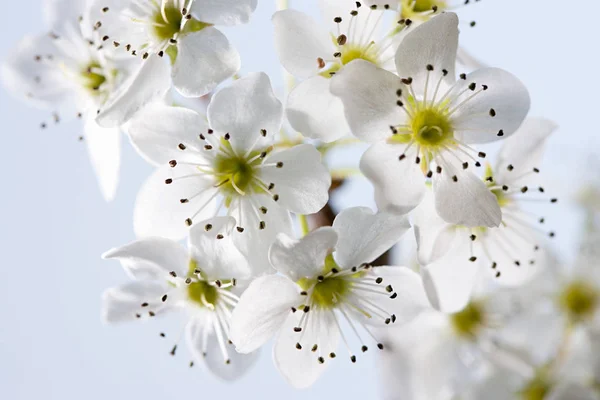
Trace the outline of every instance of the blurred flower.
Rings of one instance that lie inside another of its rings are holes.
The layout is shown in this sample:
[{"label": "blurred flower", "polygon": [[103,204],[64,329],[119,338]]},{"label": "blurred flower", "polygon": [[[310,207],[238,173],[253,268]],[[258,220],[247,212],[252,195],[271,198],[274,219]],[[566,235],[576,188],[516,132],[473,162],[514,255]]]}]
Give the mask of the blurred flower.
[{"label": "blurred flower", "polygon": [[452,13],[445,13],[416,28],[403,39],[396,54],[396,67],[401,78],[372,64],[359,60],[353,62],[336,75],[332,82],[332,92],[341,98],[353,134],[365,141],[374,142],[361,159],[361,170],[376,187],[376,200],[380,209],[400,213],[409,212],[421,202],[426,189],[425,178],[432,178],[437,213],[447,222],[468,227],[494,227],[500,225],[502,214],[496,197],[470,169],[481,164],[475,157],[485,158],[485,153],[474,150],[469,144],[479,144],[491,142],[514,133],[523,121],[529,109],[529,95],[522,83],[512,75],[500,69],[484,68],[455,80],[454,68],[458,39],[458,17]]},{"label": "blurred flower", "polygon": [[[228,217],[213,218],[212,225],[194,227],[190,232],[187,251],[178,243],[162,238],[145,238],[105,253],[103,258],[119,260],[134,281],[123,286],[107,290],[103,297],[103,315],[106,322],[113,323],[156,317],[182,309],[188,314],[185,325],[187,343],[196,361],[205,363],[211,372],[223,379],[232,380],[240,377],[256,360],[256,355],[239,355],[229,342],[231,309],[238,303],[240,291],[235,277],[248,278],[250,270],[246,260],[233,244],[228,232],[235,226],[235,219]],[[170,353],[175,356],[177,343]]]},{"label": "blurred flower", "polygon": [[384,350],[383,345],[372,332],[373,326],[388,326],[409,321],[428,307],[419,275],[404,267],[373,267],[367,264],[378,257],[396,243],[409,227],[404,217],[373,213],[370,209],[357,207],[344,210],[337,216],[332,227],[319,228],[299,240],[294,240],[285,235],[279,235],[270,250],[270,262],[281,275],[264,276],[255,280],[243,295],[233,314],[232,339],[238,351],[245,353],[253,351],[266,343],[275,333],[279,333],[274,349],[274,359],[276,366],[289,383],[298,388],[308,387],[313,384],[324,370],[327,358],[336,358],[338,345],[341,337],[352,363],[357,361],[356,354],[350,347],[340,323],[348,325],[361,344],[361,352],[369,350],[360,334],[360,328],[376,342],[379,349]]},{"label": "blurred flower", "polygon": [[214,95],[208,108],[208,122],[196,112],[181,107],[150,106],[133,119],[129,131],[133,144],[143,157],[159,167],[140,190],[134,212],[134,227],[138,236],[158,235],[178,239],[186,236],[189,226],[214,216],[223,210],[236,219],[235,239],[246,256],[254,258],[257,275],[268,268],[267,250],[278,232],[291,232],[290,213],[309,214],[319,211],[327,202],[331,178],[315,147],[307,144],[281,149],[273,149],[273,138],[280,129],[282,121],[282,106],[273,93],[269,79],[264,73],[254,73],[234,82]]}]

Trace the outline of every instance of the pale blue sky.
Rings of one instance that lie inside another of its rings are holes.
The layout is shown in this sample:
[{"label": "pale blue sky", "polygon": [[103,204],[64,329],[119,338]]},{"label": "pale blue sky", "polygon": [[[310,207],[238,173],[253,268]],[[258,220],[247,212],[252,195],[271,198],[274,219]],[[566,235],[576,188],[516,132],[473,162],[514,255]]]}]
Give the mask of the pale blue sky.
[{"label": "pale blue sky", "polygon": [[[152,169],[125,145],[122,178],[116,201],[107,205],[101,198],[82,143],[77,140],[81,129],[77,122],[41,131],[38,124],[50,115],[15,100],[0,88],[0,120],[2,124],[0,209],[2,217],[0,227],[2,255],[0,286],[0,398],[12,400],[31,399],[64,400],[84,398],[98,400],[186,398],[263,399],[373,399],[377,390],[377,366],[371,358],[353,365],[339,358],[313,388],[303,391],[292,390],[277,373],[271,361],[270,348],[265,348],[259,364],[245,377],[235,384],[225,384],[198,368],[188,369],[189,356],[184,352],[174,359],[167,354],[182,325],[176,318],[117,327],[104,327],[100,320],[100,295],[105,288],[127,281],[118,264],[100,260],[101,252],[132,240],[131,214],[136,191]],[[557,0],[486,0],[461,12],[467,22],[475,18],[479,25],[473,29],[464,26],[461,44],[486,63],[507,69],[521,78],[529,87],[533,101],[532,114],[554,119],[562,128],[551,140],[547,159],[542,168],[548,186],[564,200],[599,166],[582,167],[590,152],[598,150],[597,102],[595,95],[600,89],[597,77],[600,3],[590,0],[570,4]],[[250,25],[226,30],[242,54],[243,73],[263,70],[270,74],[276,86],[281,80],[279,65],[273,51],[270,17],[274,10],[274,0],[259,0],[259,7]],[[41,0],[28,2],[3,1],[0,52],[2,60],[21,35],[42,30]],[[577,215],[563,200],[548,218],[558,233],[558,248],[569,253],[576,237]],[[343,204],[371,204],[369,186],[358,181]],[[315,13],[314,0],[292,0],[293,5]],[[166,341],[157,335],[163,330],[171,337]]]}]

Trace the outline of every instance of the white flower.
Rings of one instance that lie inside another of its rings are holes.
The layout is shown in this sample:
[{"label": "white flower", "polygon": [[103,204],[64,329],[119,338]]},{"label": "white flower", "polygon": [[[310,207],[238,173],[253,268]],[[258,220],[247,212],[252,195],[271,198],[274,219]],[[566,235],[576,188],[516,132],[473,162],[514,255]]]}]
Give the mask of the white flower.
[{"label": "white flower", "polygon": [[[342,102],[330,93],[331,78],[353,60],[362,59],[386,69],[394,69],[393,59],[399,36],[392,32],[380,33],[384,16],[383,8],[360,6],[360,2],[345,0],[321,0],[320,4],[325,26],[304,13],[290,9],[277,12],[273,17],[276,52],[284,68],[295,77],[305,79],[291,92],[287,101],[287,117],[293,128],[305,136],[331,142],[349,133],[350,130],[345,120]],[[404,22],[398,25],[399,30],[407,26]]]},{"label": "white flower", "polygon": [[[257,0],[159,0],[95,0],[94,7],[98,20],[96,25],[106,41],[112,46],[118,47],[145,59],[155,54],[161,57],[167,55],[173,63],[172,74],[172,82],[178,92],[187,97],[200,97],[215,89],[219,83],[233,76],[240,69],[240,57],[225,35],[213,25],[235,25],[247,22],[257,5]],[[141,100],[134,92],[139,85],[122,94],[119,105],[112,105],[101,110],[100,120],[105,126],[122,122],[129,117],[120,113],[119,109],[125,104],[136,109]],[[151,77],[154,73],[150,67],[140,72]]]},{"label": "white flower", "polygon": [[[223,379],[230,380],[240,377],[256,360],[255,355],[239,355],[229,341],[231,312],[237,303],[240,291],[236,278],[247,278],[250,270],[247,261],[235,247],[228,233],[235,225],[233,218],[220,217],[213,220],[210,227],[196,227],[190,230],[187,252],[180,244],[164,238],[145,238],[107,252],[103,257],[109,259],[118,259],[134,281],[129,284],[107,290],[103,296],[103,319],[109,323],[115,323],[159,316],[179,310],[186,311],[185,327],[187,344],[195,360],[205,363],[211,372]],[[177,342],[170,353],[176,355]]]},{"label": "white flower", "polygon": [[502,216],[497,199],[471,170],[475,166],[481,166],[476,156],[485,157],[484,153],[475,151],[469,144],[488,143],[510,135],[521,125],[529,109],[529,95],[521,82],[508,72],[493,68],[484,68],[455,80],[455,60],[458,41],[458,19],[454,13],[445,13],[417,27],[406,35],[399,47],[396,56],[396,66],[400,77],[361,60],[356,60],[339,72],[332,81],[331,91],[342,99],[347,119],[354,135],[365,141],[375,142],[361,158],[361,171],[375,184],[377,205],[383,210],[404,213],[411,210],[420,203],[425,192],[426,177],[432,179],[437,211],[446,222],[472,227],[483,226],[490,227],[499,226]]},{"label": "white flower", "polygon": [[[487,166],[484,180],[489,192],[494,195],[502,211],[502,224],[498,227],[469,227],[447,223],[436,214],[433,196],[429,189],[424,200],[412,213],[412,222],[418,245],[418,259],[423,268],[423,277],[428,295],[434,307],[450,312],[462,309],[468,302],[477,271],[484,269],[492,274],[500,284],[518,286],[530,279],[545,265],[548,257],[543,247],[547,236],[554,237],[553,231],[544,232],[541,228],[546,222],[539,205],[555,203],[558,199],[546,197],[544,188],[535,184],[546,140],[556,127],[551,121],[530,117],[513,136],[506,140],[494,168]],[[534,210],[528,208],[532,203],[537,206]]]},{"label": "white flower", "polygon": [[[270,263],[283,275],[269,275],[256,279],[242,296],[233,314],[231,337],[239,352],[246,353],[253,351],[265,344],[274,333],[279,332],[274,349],[274,359],[276,366],[289,383],[298,388],[311,386],[324,370],[326,359],[336,358],[340,337],[347,350],[350,362],[357,362],[356,352],[350,348],[347,335],[357,335],[363,353],[369,349],[364,338],[375,341],[380,350],[383,346],[373,333],[373,327],[405,323],[428,307],[419,275],[404,267],[373,267],[368,264],[394,245],[409,227],[403,217],[384,214],[373,214],[370,209],[358,207],[345,210],[337,216],[332,227],[319,228],[299,240],[294,240],[285,235],[279,235],[270,250]],[[342,323],[351,328],[350,332],[341,330]]]},{"label": "white flower", "polygon": [[282,122],[282,106],[273,93],[269,79],[264,73],[255,73],[238,80],[215,94],[208,108],[208,120],[189,109],[160,105],[150,106],[141,112],[132,120],[129,132],[133,144],[146,159],[159,167],[139,191],[134,213],[134,225],[137,236],[162,236],[179,239],[185,236],[189,226],[214,216],[223,211],[237,220],[236,239],[246,255],[260,259],[254,264],[260,269],[268,268],[266,257],[268,248],[277,233],[291,231],[289,212],[308,214],[317,212],[326,204],[331,178],[315,146],[306,144],[280,149],[273,147],[273,137],[279,132]]},{"label": "white flower", "polygon": [[[113,99],[117,90],[131,72],[132,64],[115,59],[109,49],[103,47],[102,38],[94,28],[89,16],[88,2],[79,0],[54,1],[46,2],[46,17],[49,33],[27,36],[21,40],[2,68],[3,83],[8,90],[34,104],[41,107],[54,110],[53,118],[56,123],[62,120],[69,120],[78,116],[84,120],[84,136],[91,161],[99,182],[102,193],[107,200],[113,199],[117,188],[120,163],[120,131],[117,126],[112,129],[104,129],[94,122],[97,109]],[[42,128],[47,127],[47,123],[43,123]]]}]

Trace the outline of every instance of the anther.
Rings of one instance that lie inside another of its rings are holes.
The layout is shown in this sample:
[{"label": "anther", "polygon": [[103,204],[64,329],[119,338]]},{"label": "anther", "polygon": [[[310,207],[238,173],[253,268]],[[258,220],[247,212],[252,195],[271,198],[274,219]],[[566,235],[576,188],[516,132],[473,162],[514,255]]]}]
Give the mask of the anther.
[{"label": "anther", "polygon": [[163,301],[161,302],[166,302],[166,301],[168,297],[166,293],[165,296],[164,294],[161,300]]},{"label": "anther", "polygon": [[352,363],[356,363],[356,356],[352,355],[350,358],[350,359]]},{"label": "anther", "polygon": [[489,114],[491,117],[495,117],[496,116],[496,112],[492,107],[489,112]]},{"label": "anther", "polygon": [[210,231],[212,229],[213,225],[211,224],[206,224],[205,227],[205,231]]},{"label": "anther", "polygon": [[337,37],[337,41],[338,45],[342,46],[346,44],[347,40],[347,36],[343,34],[341,34],[341,35]]},{"label": "anther", "polygon": [[259,228],[260,230],[264,230],[266,226],[266,225],[265,221],[260,221],[259,224]]},{"label": "anther", "polygon": [[361,351],[364,353],[368,351],[368,347],[364,345],[361,347]]},{"label": "anther", "polygon": [[470,263],[471,262],[475,262],[477,259],[477,257],[473,256],[469,258]]},{"label": "anther", "polygon": [[302,348],[301,344],[300,343],[296,343],[296,349],[301,350]]},{"label": "anther", "polygon": [[179,149],[181,150],[185,150],[186,148],[186,146],[182,143],[181,142],[178,146]]},{"label": "anther", "polygon": [[188,226],[191,226],[193,223],[192,219],[188,218],[185,220],[185,224]]},{"label": "anther", "polygon": [[384,349],[384,345],[382,343],[378,343],[377,345],[378,349],[382,350]]}]

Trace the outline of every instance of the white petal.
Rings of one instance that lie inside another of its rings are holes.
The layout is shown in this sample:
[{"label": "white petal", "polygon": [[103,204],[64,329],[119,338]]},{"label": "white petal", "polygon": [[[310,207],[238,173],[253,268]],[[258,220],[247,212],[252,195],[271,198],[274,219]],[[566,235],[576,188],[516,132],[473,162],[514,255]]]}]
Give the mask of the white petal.
[{"label": "white petal", "polygon": [[131,276],[137,279],[144,280],[149,279],[164,280],[172,270],[179,276],[186,276],[189,262],[188,252],[178,243],[168,239],[157,237],[150,237],[148,238],[140,239],[121,247],[110,250],[103,254],[103,258],[108,259],[117,259]]},{"label": "white petal", "polygon": [[[406,35],[399,46],[396,55],[396,64],[398,75],[403,78],[413,78],[412,87],[416,94],[423,94],[427,75],[431,74],[436,82],[442,75],[440,71],[444,70],[448,72],[443,79],[444,86],[450,87],[455,79],[455,65],[458,46],[458,17],[454,13],[446,12],[417,27]],[[429,72],[427,68],[428,64],[434,67],[434,72]]]},{"label": "white petal", "polygon": [[547,398],[549,400],[598,400],[598,395],[596,391],[589,387],[581,384],[569,382],[563,382],[552,389]]},{"label": "white petal", "polygon": [[[178,180],[174,180],[172,184],[165,184],[165,180],[193,173],[193,169],[185,169],[183,165],[174,169],[167,165],[157,169],[145,182],[138,193],[134,210],[134,229],[138,237],[161,236],[177,240],[181,239],[187,235],[189,229],[185,221],[190,218],[205,204],[207,205],[202,212],[194,217],[193,221],[197,222],[214,216],[216,203],[214,200],[206,203],[215,191],[206,189],[212,188],[213,182],[202,175]],[[190,199],[186,204],[181,203],[180,199]]]},{"label": "white petal", "polygon": [[385,213],[375,213],[367,207],[353,207],[344,210],[338,214],[333,223],[333,227],[338,236],[338,242],[334,256],[337,263],[343,268],[349,268],[373,261],[397,243],[410,227],[406,217]]},{"label": "white petal", "polygon": [[338,241],[338,236],[332,227],[322,227],[312,232],[298,240],[293,239],[283,234],[278,235],[269,252],[269,258],[271,263],[276,269],[290,278],[291,280],[296,281],[303,277],[312,277],[322,273],[326,256],[332,252]]},{"label": "white petal", "polygon": [[405,145],[391,145],[384,143],[378,143],[371,146],[363,155],[360,162],[360,169],[375,187],[375,195],[378,208],[383,211],[400,214],[406,214],[419,205],[424,196],[426,187],[423,174],[412,158],[407,155],[406,159],[400,161],[399,156],[404,153]]},{"label": "white petal", "polygon": [[[241,234],[236,229],[236,220],[232,217],[215,217],[191,228],[189,234],[188,246],[194,259],[198,264],[198,268],[210,278],[215,279],[231,278],[242,279],[250,278],[251,270],[247,260],[235,245],[233,236]],[[210,224],[211,228],[207,230],[207,224]]]},{"label": "white petal", "polygon": [[42,5],[45,20],[48,31],[58,34],[66,33],[65,30],[75,28],[79,29],[79,18],[87,14],[89,2],[76,0],[47,0]]},{"label": "white petal", "polygon": [[452,245],[452,249],[445,255],[424,267],[423,272],[423,281],[427,295],[433,307],[444,312],[451,313],[460,311],[468,304],[476,279],[480,264],[469,260],[471,256],[469,245],[470,238],[457,235]]},{"label": "white petal", "polygon": [[291,311],[291,307],[299,305],[301,301],[298,287],[286,277],[274,275],[267,275],[253,281],[242,295],[238,304],[232,314],[230,338],[235,345],[238,352],[246,354],[256,350],[263,345],[281,328]]},{"label": "white petal", "polygon": [[93,119],[86,122],[84,130],[85,134],[85,141],[92,166],[96,174],[101,191],[106,201],[110,201],[114,199],[119,179],[119,173],[121,161],[121,131],[117,128],[101,128]]},{"label": "white petal", "polygon": [[315,76],[298,84],[287,97],[286,114],[291,126],[297,131],[301,132],[303,136],[328,142],[335,141],[348,134],[350,130],[345,118],[343,102],[338,98],[332,95],[330,91],[330,80],[321,76]]},{"label": "white petal", "polygon": [[451,109],[459,107],[452,115],[452,122],[457,139],[467,143],[488,143],[513,134],[523,122],[530,108],[530,99],[527,89],[521,81],[509,72],[496,68],[484,68],[467,75],[465,80],[459,80],[453,90],[457,91],[465,88],[474,81],[478,86],[476,91],[480,90],[481,85],[487,85],[488,89],[477,94],[470,100],[465,100],[474,93],[469,90],[457,99],[453,99],[449,106]]},{"label": "white petal", "polygon": [[297,214],[310,214],[318,212],[327,202],[329,198],[329,188],[331,184],[331,176],[322,161],[320,152],[311,144],[303,144],[276,153],[271,155],[265,160],[265,164],[276,164],[282,161],[283,165],[280,169],[276,166],[263,168],[260,173],[261,180],[267,184],[275,183],[272,193],[279,195],[278,203],[283,207]]},{"label": "white petal", "polygon": [[[272,136],[279,132],[283,117],[283,107],[281,103],[275,96],[268,76],[263,73],[252,73],[234,82],[230,85],[218,91],[214,96],[208,108],[208,118],[210,127],[220,133],[230,133],[232,146],[243,154],[253,146],[259,148],[268,146]],[[264,128],[268,136],[262,139],[261,132]]]},{"label": "white petal", "polygon": [[219,25],[236,25],[248,23],[252,14],[256,10],[258,0],[196,0],[192,3],[191,12],[194,17],[203,22]]},{"label": "white petal", "polygon": [[215,89],[220,83],[231,77],[239,70],[241,63],[239,54],[229,41],[225,35],[215,28],[209,26],[199,31],[181,36],[178,40],[178,54],[173,69],[173,83],[178,92],[187,97],[200,97]]},{"label": "white petal", "polygon": [[[297,326],[302,313],[298,312],[289,316],[281,329],[273,350],[274,363],[285,379],[294,387],[298,389],[306,388],[312,385],[324,371],[326,367],[330,362],[329,354],[337,350],[340,334],[332,313],[315,310],[310,310],[311,316],[306,327],[303,332],[295,332],[293,328]],[[312,348],[315,344],[319,345],[317,351],[313,353]],[[318,357],[324,357],[325,363],[319,363]],[[297,349],[297,343],[301,343],[302,349]]]},{"label": "white petal", "polygon": [[331,92],[342,100],[347,121],[353,134],[362,140],[370,142],[382,140],[391,136],[390,126],[402,124],[406,119],[406,115],[397,104],[398,98],[396,92],[402,86],[399,77],[364,60],[356,60],[343,67],[331,80]]},{"label": "white petal", "polygon": [[223,338],[227,351],[227,361],[223,356],[218,339],[213,328],[215,318],[214,314],[209,316],[193,317],[186,327],[186,340],[189,347],[196,362],[205,365],[209,371],[218,377],[226,381],[232,381],[241,378],[256,362],[260,353],[256,352],[249,354],[241,354],[236,352],[234,346],[227,342],[227,338]]},{"label": "white petal", "polygon": [[162,98],[171,87],[170,71],[170,67],[167,61],[156,55],[151,55],[148,59],[144,61],[139,70],[135,73],[125,82],[118,89],[101,109],[96,119],[100,125],[106,127],[113,127],[120,126],[129,120],[140,110],[146,105],[157,99]]},{"label": "white petal", "polygon": [[331,35],[316,21],[311,17],[299,11],[289,9],[277,12],[272,16],[275,32],[275,49],[281,63],[290,74],[300,78],[307,78],[317,74],[319,67],[318,58],[330,59],[335,51]]},{"label": "white petal", "polygon": [[[146,107],[133,118],[128,128],[129,136],[134,147],[142,157],[156,166],[165,164],[172,160],[202,163],[202,156],[197,153],[205,143],[198,138],[199,133],[206,133],[208,129],[206,120],[196,112],[182,107],[171,107],[161,103],[154,103]],[[179,144],[184,144],[190,151],[183,151],[179,148]]]},{"label": "white petal", "polygon": [[[518,130],[510,137],[504,141],[496,164],[494,177],[496,181],[510,186],[511,183],[516,183],[521,180],[516,179],[525,173],[531,172],[541,164],[546,141],[549,137],[558,127],[555,123],[547,119],[530,117],[526,119]],[[512,171],[507,170],[508,165],[513,165]]]},{"label": "white petal", "polygon": [[[103,294],[102,299],[102,316],[104,321],[108,323],[116,323],[138,319],[137,315],[143,315],[150,311],[154,312],[157,316],[163,314],[171,309],[162,303],[161,299],[168,289],[165,279],[165,283],[153,282],[132,282],[123,286],[106,290]],[[141,303],[148,303],[148,307],[141,307]]]},{"label": "white petal", "polygon": [[[318,3],[321,14],[324,21],[327,25],[332,33],[337,32],[338,25],[341,33],[349,34],[350,21],[352,21],[352,31],[365,41],[380,39],[380,30],[377,30],[377,25],[383,12],[382,11],[372,10],[363,5],[356,16],[352,18],[350,12],[357,9],[355,0],[319,0]],[[338,24],[333,20],[337,17],[342,17],[342,22]],[[370,36],[364,36],[370,32],[374,33]]]},{"label": "white petal", "polygon": [[[498,227],[502,219],[502,212],[496,197],[488,188],[483,180],[468,170],[445,161],[438,160],[443,169],[441,173],[434,173],[433,180],[433,188],[437,213],[447,222],[468,227]],[[451,156],[446,154],[447,158]]]}]

